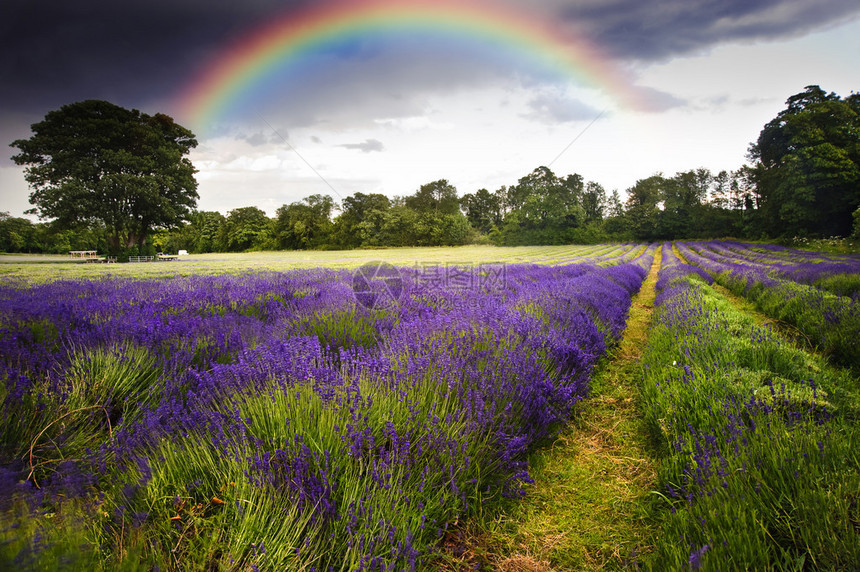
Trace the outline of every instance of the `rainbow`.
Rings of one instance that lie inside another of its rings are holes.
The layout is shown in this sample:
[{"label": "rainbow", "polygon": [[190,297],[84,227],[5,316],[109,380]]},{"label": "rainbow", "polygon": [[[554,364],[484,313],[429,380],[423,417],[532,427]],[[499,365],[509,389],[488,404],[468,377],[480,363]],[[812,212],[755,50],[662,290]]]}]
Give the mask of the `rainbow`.
[{"label": "rainbow", "polygon": [[605,55],[584,40],[567,38],[550,25],[518,12],[476,1],[432,0],[337,0],[304,12],[288,14],[253,32],[235,45],[191,82],[182,92],[177,105],[180,116],[190,121],[195,128],[204,130],[236,108],[278,70],[298,63],[310,53],[340,41],[391,32],[440,33],[491,42],[538,59],[587,85],[607,92],[622,107],[640,110],[643,106],[636,92]]}]

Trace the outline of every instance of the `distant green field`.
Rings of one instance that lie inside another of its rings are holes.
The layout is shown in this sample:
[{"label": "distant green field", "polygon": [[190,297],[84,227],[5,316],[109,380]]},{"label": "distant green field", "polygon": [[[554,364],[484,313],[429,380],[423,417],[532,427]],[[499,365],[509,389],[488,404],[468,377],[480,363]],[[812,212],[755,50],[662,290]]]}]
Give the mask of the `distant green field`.
[{"label": "distant green field", "polygon": [[525,263],[558,264],[593,255],[605,254],[615,249],[620,253],[629,249],[629,245],[605,245],[575,246],[560,246],[512,247],[480,246],[448,247],[424,247],[337,251],[276,251],[240,253],[200,254],[184,256],[175,261],[160,262],[104,264],[89,264],[62,256],[20,255],[0,255],[0,277],[13,277],[38,281],[42,280],[92,278],[110,276],[147,277],[205,274],[236,273],[250,271],[279,271],[300,268],[326,267],[331,268],[353,268],[372,261],[382,261],[403,266],[434,264],[454,264],[463,265],[487,263]]}]

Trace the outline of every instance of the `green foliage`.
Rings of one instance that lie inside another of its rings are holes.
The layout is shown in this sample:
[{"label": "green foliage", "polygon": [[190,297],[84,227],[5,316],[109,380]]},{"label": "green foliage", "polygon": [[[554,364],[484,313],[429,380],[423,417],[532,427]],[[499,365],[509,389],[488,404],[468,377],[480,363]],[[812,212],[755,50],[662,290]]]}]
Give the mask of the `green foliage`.
[{"label": "green foliage", "polygon": [[468,220],[472,227],[479,232],[486,234],[490,233],[493,228],[497,228],[501,226],[503,219],[503,196],[499,193],[491,193],[486,189],[481,188],[473,194],[466,194],[460,200],[461,207],[465,213]]},{"label": "green foliage", "polygon": [[638,180],[634,186],[628,190],[628,197],[626,203],[625,218],[634,237],[639,240],[653,240],[657,238],[658,219],[660,212],[658,206],[662,199],[662,188],[667,181],[661,175],[655,175],[646,179]]},{"label": "green foliage", "polygon": [[176,244],[176,248],[168,248],[168,252],[177,252],[181,249],[199,253],[216,252],[223,250],[226,246],[222,244],[219,234],[222,227],[226,223],[226,219],[220,212],[204,211],[197,211],[191,217],[191,223],[183,229],[182,237],[186,240],[181,240]]},{"label": "green foliage", "polygon": [[[496,240],[499,244],[512,245],[562,244],[576,243],[580,241],[591,242],[597,240],[597,236],[607,236],[606,229],[599,229],[605,209],[609,203],[604,190],[599,184],[593,182],[585,183],[580,175],[574,174],[561,178],[557,176],[547,167],[540,167],[519,180],[518,184],[508,189],[500,189],[499,197],[504,193],[508,210],[503,219]],[[586,225],[590,226],[589,230],[583,230]]]},{"label": "green foliage", "polygon": [[[666,177],[659,173],[635,182],[623,203],[617,189],[609,193],[597,182],[585,182],[578,173],[560,177],[544,166],[493,192],[483,188],[458,198],[457,189],[445,178],[422,185],[413,195],[391,199],[379,193],[358,193],[343,200],[341,215],[332,220],[335,205],[329,196],[313,195],[279,208],[276,217],[269,221],[257,207],[236,208],[227,219],[218,213],[191,211],[197,198],[192,165],[183,157],[196,143],[192,135],[163,115],[150,116],[93,100],[63,107],[35,126],[33,138],[12,143],[22,151],[12,159],[27,168],[37,214],[55,220],[51,227],[35,226],[24,219],[0,216],[0,251],[55,252],[108,247],[114,253],[132,248],[141,253],[151,230],[162,229],[157,238],[160,251],[214,252],[271,249],[347,249],[369,247],[458,245],[477,241],[502,245],[570,244],[608,241],[735,237],[739,238],[860,236],[860,94],[843,98],[812,85],[787,100],[787,108],[766,125],[748,152],[753,165],[714,174],[701,167]],[[100,150],[99,161],[74,163],[91,147]],[[81,226],[90,232],[67,234]],[[127,204],[140,206],[129,212]]]},{"label": "green foliage", "polygon": [[853,223],[853,228],[851,236],[854,239],[860,239],[860,206],[852,213]]},{"label": "green foliage", "polygon": [[390,207],[390,200],[383,194],[365,194],[360,192],[343,199],[341,214],[335,219],[333,233],[334,243],[343,248],[355,248],[374,245],[374,241],[380,231],[384,214]]},{"label": "green foliage", "polygon": [[777,281],[766,285],[761,282],[748,282],[744,277],[735,277],[725,272],[714,277],[717,282],[739,295],[749,299],[765,314],[797,328],[801,333],[801,339],[809,346],[831,357],[837,363],[860,373],[860,344],[856,343],[860,335],[860,314],[852,300],[833,292],[841,288],[854,289],[857,283],[856,277],[825,279],[823,285],[833,286],[833,290],[825,291],[814,286],[788,281]]},{"label": "green foliage", "polygon": [[144,244],[152,228],[174,226],[189,215],[197,200],[195,169],[185,155],[198,144],[190,131],[174,123],[173,119],[163,114],[151,116],[135,110],[128,110],[104,101],[89,100],[64,106],[47,114],[44,120],[32,126],[33,134],[29,139],[14,141],[11,145],[21,151],[11,159],[25,168],[25,177],[31,188],[30,202],[35,205],[33,212],[44,218],[54,219],[61,228],[89,227],[104,224],[111,252]]},{"label": "green foliage", "polygon": [[384,213],[373,225],[378,225],[378,234],[367,239],[366,246],[451,246],[465,244],[471,239],[472,230],[465,216],[461,212],[448,213],[432,210],[420,212],[405,206],[394,206]]},{"label": "green foliage", "polygon": [[519,224],[528,229],[556,231],[566,227],[577,227],[585,220],[585,212],[581,204],[581,200],[584,188],[582,177],[578,175],[570,175],[564,179],[558,178],[548,167],[540,167],[520,180],[509,192],[513,211],[519,214]]},{"label": "green foliage", "polygon": [[816,86],[808,86],[806,90],[789,98],[786,109],[764,127],[756,143],[750,147],[749,157],[755,161],[754,174],[766,228],[773,236],[849,236],[852,228],[851,215],[860,204],[860,98],[853,96],[843,99],[833,93],[828,94]]},{"label": "green foliage", "polygon": [[234,252],[265,248],[271,237],[272,223],[263,210],[256,207],[243,207],[229,211],[228,215],[221,228],[219,237],[223,250]]},{"label": "green foliage", "polygon": [[660,237],[674,238],[691,236],[696,229],[697,222],[702,219],[702,209],[710,187],[713,181],[713,176],[708,170],[700,169],[676,174],[672,179],[668,179],[662,189],[663,209],[659,216],[658,233]]},{"label": "green foliage", "polygon": [[752,205],[747,205],[739,173],[729,174],[724,171],[714,176],[708,169],[698,169],[676,173],[671,179],[659,174],[638,181],[628,192],[626,208],[621,218],[635,240],[667,240],[681,238],[745,235]]},{"label": "green foliage", "polygon": [[305,198],[301,201],[280,207],[277,211],[273,229],[275,241],[279,249],[301,250],[319,248],[328,244],[331,239],[332,231],[331,213],[334,207],[334,203],[331,197],[317,194]]},{"label": "green foliage", "polygon": [[8,213],[0,212],[0,252],[60,254],[67,254],[71,250],[95,250],[104,252],[107,247],[103,225],[96,224],[89,228],[62,229],[55,223],[33,223],[29,219],[9,216]]},{"label": "green foliage", "polygon": [[421,186],[417,192],[412,196],[406,197],[405,202],[406,207],[418,213],[432,213],[438,215],[453,215],[459,213],[459,201],[456,188],[446,180],[442,179]]},{"label": "green foliage", "polygon": [[36,230],[32,222],[24,218],[11,217],[8,212],[0,212],[0,252],[27,252],[32,251],[36,240],[35,234]]},{"label": "green foliage", "polygon": [[608,201],[605,190],[598,182],[589,181],[586,185],[581,197],[581,203],[584,213],[585,223],[593,223],[603,220],[605,212],[607,208]]}]

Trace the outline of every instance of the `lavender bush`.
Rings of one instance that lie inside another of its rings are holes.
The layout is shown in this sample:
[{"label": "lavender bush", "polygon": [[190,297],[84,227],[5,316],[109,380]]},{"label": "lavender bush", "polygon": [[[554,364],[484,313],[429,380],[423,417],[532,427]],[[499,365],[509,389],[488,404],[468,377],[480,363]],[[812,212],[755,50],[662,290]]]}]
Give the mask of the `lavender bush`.
[{"label": "lavender bush", "polygon": [[686,260],[707,271],[717,282],[738,294],[749,298],[765,314],[798,328],[808,344],[831,356],[839,364],[853,368],[856,372],[860,372],[860,344],[856,344],[860,336],[860,297],[848,298],[779,277],[764,266],[738,262],[734,259],[721,253],[723,245],[711,243],[679,243],[678,248]]},{"label": "lavender bush", "polygon": [[702,245],[708,252],[710,258],[722,262],[753,267],[775,277],[810,285],[827,292],[842,296],[855,297],[860,291],[860,258],[854,255],[837,256],[819,252],[802,251],[776,245],[765,245],[720,241],[711,241]]},{"label": "lavender bush", "polygon": [[0,558],[6,564],[48,569],[250,569],[365,570],[416,569],[450,523],[500,496],[519,496],[528,480],[527,454],[568,420],[574,405],[588,395],[591,369],[622,332],[631,296],[642,283],[654,249],[614,248],[585,264],[402,270],[403,292],[396,305],[372,307],[354,302],[351,272],[325,269],[147,280],[59,281],[33,286],[7,285],[0,289],[0,395],[4,416],[0,432]]}]

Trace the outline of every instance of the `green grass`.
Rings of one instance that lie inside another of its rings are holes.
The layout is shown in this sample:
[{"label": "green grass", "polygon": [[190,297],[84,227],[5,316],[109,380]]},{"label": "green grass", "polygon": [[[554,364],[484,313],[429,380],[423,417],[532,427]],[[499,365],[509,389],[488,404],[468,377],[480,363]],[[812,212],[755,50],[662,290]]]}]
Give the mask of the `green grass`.
[{"label": "green grass", "polygon": [[[154,403],[159,396],[155,393],[162,370],[145,349],[129,344],[112,348],[99,348],[74,355],[62,384],[57,385],[49,379],[44,380],[41,389],[26,396],[4,422],[0,434],[0,444],[7,458],[22,459],[30,470],[32,479],[38,484],[60,463],[81,458],[87,449],[95,450],[110,438],[115,430],[134,419],[141,404]],[[0,384],[0,401],[5,400],[6,384]]]},{"label": "green grass", "polygon": [[813,284],[819,288],[833,293],[837,295],[851,297],[860,291],[860,275],[854,274],[843,273],[841,274],[835,274],[818,280]]}]

